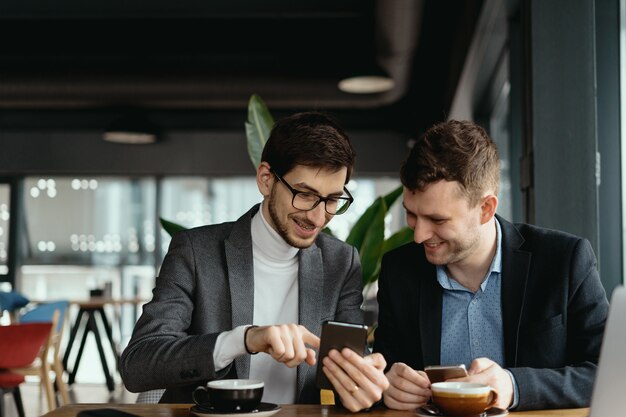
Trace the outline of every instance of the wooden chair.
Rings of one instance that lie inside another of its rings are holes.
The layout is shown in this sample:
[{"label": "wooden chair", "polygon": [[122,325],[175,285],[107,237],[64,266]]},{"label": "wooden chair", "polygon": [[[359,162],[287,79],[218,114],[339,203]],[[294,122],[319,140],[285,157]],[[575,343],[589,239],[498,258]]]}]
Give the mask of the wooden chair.
[{"label": "wooden chair", "polygon": [[13,371],[13,369],[20,368],[28,365],[34,361],[38,355],[48,351],[50,338],[53,330],[53,323],[30,323],[28,324],[17,324],[5,326],[0,326],[0,417],[5,417],[4,406],[4,393],[9,392],[13,394],[17,408],[19,417],[24,417],[24,411],[19,386],[23,383],[25,379],[23,375]]},{"label": "wooden chair", "polygon": [[61,394],[62,399],[65,404],[69,403],[69,395],[63,379],[63,369],[60,365],[59,352],[59,347],[63,325],[63,320],[60,319],[62,310],[64,315],[67,308],[67,302],[63,302],[65,307],[61,304],[56,303],[44,304],[37,306],[20,317],[20,324],[48,322],[53,324],[44,349],[36,359],[26,366],[12,369],[13,371],[22,375],[39,376],[42,392],[46,395],[49,411],[56,409],[57,405],[56,397],[54,387],[50,378],[51,371],[55,370],[55,382]]}]

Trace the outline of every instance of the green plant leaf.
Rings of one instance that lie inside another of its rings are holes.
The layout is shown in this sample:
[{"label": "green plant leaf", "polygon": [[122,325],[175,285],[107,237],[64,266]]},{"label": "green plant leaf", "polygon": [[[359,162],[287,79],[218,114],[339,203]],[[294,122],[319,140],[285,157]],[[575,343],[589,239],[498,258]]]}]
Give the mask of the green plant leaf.
[{"label": "green plant leaf", "polygon": [[383,202],[385,203],[383,217],[387,214],[389,208],[398,198],[402,194],[403,190],[402,185],[381,198],[376,199],[361,216],[353,226],[346,240],[347,243],[355,247],[360,251],[362,245],[366,234],[369,227]]},{"label": "green plant leaf", "polygon": [[180,231],[187,230],[184,226],[168,221],[162,218],[159,218],[161,224],[164,230],[171,236]]},{"label": "green plant leaf", "polygon": [[389,193],[383,197],[385,201],[387,208],[390,208],[395,202],[398,198],[398,197],[402,195],[403,191],[403,187],[401,184],[400,186]]},{"label": "green plant leaf", "polygon": [[369,207],[375,207],[374,213],[365,233],[362,245],[359,251],[361,261],[363,281],[364,285],[371,281],[376,279],[379,273],[384,239],[384,220],[387,208],[383,198],[381,196],[376,200],[380,202]]},{"label": "green plant leaf", "polygon": [[346,239],[346,243],[347,243],[353,246],[360,252],[367,232],[375,217],[380,210],[384,201],[380,196],[374,201],[355,223]]},{"label": "green plant leaf", "polygon": [[414,233],[412,229],[405,227],[394,234],[384,241],[382,252],[383,256],[387,252],[405,244],[413,241]]},{"label": "green plant leaf", "polygon": [[267,107],[259,95],[253,94],[250,98],[248,105],[248,118],[245,124],[248,152],[255,169],[259,166],[264,145],[269,137],[272,128],[274,124],[274,120]]},{"label": "green plant leaf", "polygon": [[335,237],[335,236],[332,231],[329,227],[326,227],[322,229],[322,232],[334,237]]}]

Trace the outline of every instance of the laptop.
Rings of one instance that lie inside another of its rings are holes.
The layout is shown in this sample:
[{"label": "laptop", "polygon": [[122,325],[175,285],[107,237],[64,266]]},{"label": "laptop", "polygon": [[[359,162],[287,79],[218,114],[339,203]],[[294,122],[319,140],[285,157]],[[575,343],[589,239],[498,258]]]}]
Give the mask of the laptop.
[{"label": "laptop", "polygon": [[624,412],[624,397],[626,397],[626,289],[623,285],[615,289],[612,295],[607,323],[605,330],[593,392],[589,417],[599,417],[616,416]]}]

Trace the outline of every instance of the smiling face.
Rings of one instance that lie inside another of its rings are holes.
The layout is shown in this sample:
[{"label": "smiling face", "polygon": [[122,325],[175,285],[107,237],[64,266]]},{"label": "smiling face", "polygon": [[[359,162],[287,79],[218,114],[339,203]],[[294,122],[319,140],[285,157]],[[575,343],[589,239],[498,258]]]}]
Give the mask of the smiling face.
[{"label": "smiling face", "polygon": [[[269,223],[287,243],[296,248],[306,248],[312,245],[318,235],[333,217],[325,211],[323,202],[312,210],[304,211],[294,208],[292,204],[293,196],[290,190],[271,173],[269,165],[263,161],[257,172],[257,182],[260,192],[264,195],[263,214]],[[347,173],[347,168],[342,168],[337,171],[306,166],[298,165],[282,176],[284,180],[296,190],[317,194],[324,197],[343,195],[343,189]]]},{"label": "smiling face", "polygon": [[486,243],[481,241],[483,233],[483,226],[493,218],[497,204],[497,198],[491,195],[486,197],[483,201],[474,207],[470,207],[467,198],[462,194],[457,182],[442,180],[428,185],[421,191],[417,190],[411,191],[404,187],[403,202],[407,215],[407,221],[410,228],[414,230],[414,239],[416,243],[423,244],[427,259],[430,263],[438,265],[462,264],[467,261],[472,262],[481,262],[484,255],[482,248]]}]

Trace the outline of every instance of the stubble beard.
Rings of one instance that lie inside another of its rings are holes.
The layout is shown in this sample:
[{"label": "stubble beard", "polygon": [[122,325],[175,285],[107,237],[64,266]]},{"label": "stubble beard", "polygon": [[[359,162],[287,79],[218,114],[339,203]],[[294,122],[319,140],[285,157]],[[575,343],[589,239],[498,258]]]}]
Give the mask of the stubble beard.
[{"label": "stubble beard", "polygon": [[455,241],[446,241],[449,246],[455,245],[451,248],[451,252],[437,259],[428,259],[429,262],[433,264],[442,266],[459,262],[470,256],[476,249],[479,245],[479,233],[474,232],[469,239],[462,241],[457,240]]},{"label": "stubble beard", "polygon": [[[291,246],[300,249],[305,249],[309,247],[313,244],[317,237],[317,235],[309,241],[301,240],[296,240],[291,237],[289,233],[289,229],[288,224],[283,223],[278,214],[276,206],[275,190],[272,188],[269,199],[268,204],[268,208],[271,219],[276,228],[278,233],[283,239],[286,242]],[[301,222],[308,223],[306,220],[301,220],[300,218]]]}]

